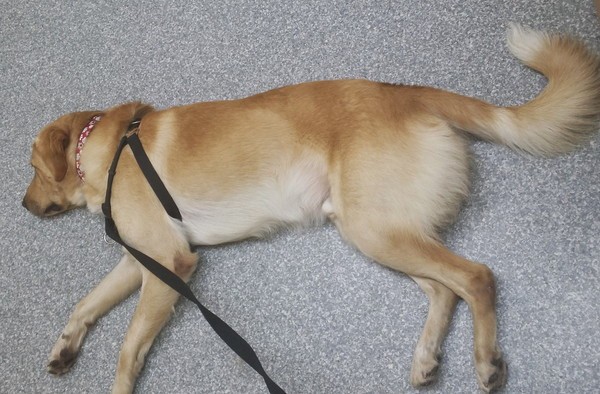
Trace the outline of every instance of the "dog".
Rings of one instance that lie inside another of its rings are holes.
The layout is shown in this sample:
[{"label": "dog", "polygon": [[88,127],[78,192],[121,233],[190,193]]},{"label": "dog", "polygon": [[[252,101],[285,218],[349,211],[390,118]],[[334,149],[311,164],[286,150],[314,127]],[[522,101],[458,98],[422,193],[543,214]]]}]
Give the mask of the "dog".
[{"label": "dog", "polygon": [[[239,100],[199,103],[159,111],[137,101],[108,109],[67,114],[43,128],[33,143],[31,161],[35,174],[22,202],[36,216],[49,217],[79,206],[99,213],[107,186],[107,172],[118,143],[133,119],[141,118],[138,134],[152,163],[180,209],[184,221],[176,223],[166,214],[127,147],[122,154],[112,189],[113,216],[122,238],[188,282],[197,265],[197,255],[188,245],[212,245],[268,235],[281,226],[299,226],[332,220],[344,239],[374,261],[409,275],[429,297],[429,312],[412,360],[411,383],[418,388],[435,381],[442,341],[459,297],[468,303],[473,317],[475,366],[479,385],[486,393],[503,385],[508,371],[497,342],[494,276],[488,266],[457,256],[442,244],[438,232],[454,219],[469,188],[468,134],[534,155],[551,156],[571,151],[597,131],[600,111],[600,59],[574,38],[535,31],[514,25],[508,31],[509,50],[526,65],[544,74],[549,83],[537,97],[520,107],[498,107],[479,100],[428,87],[406,86],[360,80],[319,81],[284,87]],[[48,372],[62,375],[72,366],[89,327],[119,302],[141,286],[140,299],[121,349],[112,392],[131,393],[152,342],[168,319],[179,295],[125,253],[116,267],[76,307],[49,356]]]}]

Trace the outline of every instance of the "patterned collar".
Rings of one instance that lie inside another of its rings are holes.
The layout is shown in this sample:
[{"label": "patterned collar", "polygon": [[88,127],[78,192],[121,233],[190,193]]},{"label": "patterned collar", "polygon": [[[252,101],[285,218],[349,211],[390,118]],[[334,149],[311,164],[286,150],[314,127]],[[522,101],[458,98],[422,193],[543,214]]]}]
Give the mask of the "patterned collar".
[{"label": "patterned collar", "polygon": [[80,164],[81,154],[82,150],[87,138],[93,129],[96,124],[100,121],[101,117],[100,115],[94,115],[88,123],[83,129],[80,134],[78,142],[76,147],[75,156],[76,162],[75,162],[77,174],[83,183],[85,181],[85,177],[84,173],[81,169],[81,162]]}]

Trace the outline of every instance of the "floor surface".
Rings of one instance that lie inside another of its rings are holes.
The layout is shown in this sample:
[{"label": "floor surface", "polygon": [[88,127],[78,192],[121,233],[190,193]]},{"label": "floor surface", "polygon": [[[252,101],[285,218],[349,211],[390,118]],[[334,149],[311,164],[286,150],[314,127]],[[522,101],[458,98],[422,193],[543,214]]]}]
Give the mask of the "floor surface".
[{"label": "floor surface", "polygon": [[[504,105],[516,105],[536,96],[546,81],[523,66],[506,50],[505,33],[510,21],[539,29],[573,33],[600,50],[600,20],[595,16],[592,1],[493,1],[489,0],[401,1],[310,0],[306,1],[107,1],[66,2],[0,1],[0,139],[0,223],[0,393],[104,393],[110,390],[120,346],[138,296],[132,296],[93,327],[72,372],[57,378],[46,373],[46,358],[75,304],[115,265],[120,250],[104,243],[102,218],[80,210],[49,221],[33,217],[21,207],[21,199],[33,173],[28,164],[32,139],[43,125],[69,111],[104,108],[137,98],[161,108],[192,102],[243,97],[271,88],[303,81],[339,78],[367,78],[387,82],[432,85]],[[446,233],[447,243],[457,253],[490,265],[498,281],[499,340],[510,369],[506,393],[598,393],[600,362],[600,269],[600,139],[599,135],[576,152],[553,160],[525,157],[500,146],[473,141],[474,162],[472,194],[458,220]],[[427,298],[410,279],[371,262],[345,244],[331,224],[320,228],[284,233],[269,239],[201,249],[202,262],[190,285],[202,300],[251,342],[269,373],[289,393],[413,393],[408,378],[412,354],[426,315]],[[220,341],[190,302],[179,302],[173,319],[156,340],[137,384],[137,393],[265,393],[261,379]],[[446,342],[439,381],[427,393],[477,393],[472,355],[472,321],[466,304],[460,303]]]}]

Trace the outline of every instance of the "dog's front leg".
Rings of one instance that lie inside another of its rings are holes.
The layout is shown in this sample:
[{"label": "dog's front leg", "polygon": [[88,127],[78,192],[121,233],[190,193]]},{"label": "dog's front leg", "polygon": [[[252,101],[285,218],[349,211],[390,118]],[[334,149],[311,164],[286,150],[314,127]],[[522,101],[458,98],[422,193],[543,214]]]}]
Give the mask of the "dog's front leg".
[{"label": "dog's front leg", "polygon": [[49,358],[48,372],[59,375],[68,371],[75,361],[89,327],[110,310],[118,303],[124,299],[140,286],[142,277],[140,269],[134,259],[126,254],[110,273],[85,297],[78,303],[60,337],[51,351]]},{"label": "dog's front leg", "polygon": [[[129,327],[120,352],[115,379],[112,390],[114,394],[131,393],[134,387],[136,378],[144,364],[145,357],[155,338],[170,317],[179,294],[147,270],[142,267],[142,287],[139,302]],[[180,276],[183,280],[188,281],[196,265],[197,255],[193,253],[186,253],[178,252],[171,264],[164,264]]]}]

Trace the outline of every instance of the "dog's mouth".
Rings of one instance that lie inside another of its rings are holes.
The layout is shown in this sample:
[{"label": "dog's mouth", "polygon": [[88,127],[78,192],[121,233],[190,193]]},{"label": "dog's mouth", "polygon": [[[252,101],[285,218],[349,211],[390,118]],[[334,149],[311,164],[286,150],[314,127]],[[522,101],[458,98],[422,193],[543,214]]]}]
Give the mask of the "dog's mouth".
[{"label": "dog's mouth", "polygon": [[43,216],[52,216],[63,212],[67,209],[66,208],[60,205],[53,203],[52,203],[45,210],[44,209]]},{"label": "dog's mouth", "polygon": [[24,204],[23,205],[29,212],[38,217],[43,218],[54,216],[59,214],[67,210],[67,208],[57,204],[52,203],[47,207],[43,210],[37,207]]}]

